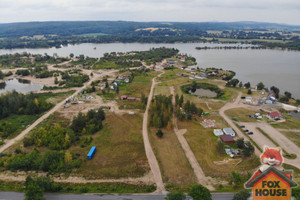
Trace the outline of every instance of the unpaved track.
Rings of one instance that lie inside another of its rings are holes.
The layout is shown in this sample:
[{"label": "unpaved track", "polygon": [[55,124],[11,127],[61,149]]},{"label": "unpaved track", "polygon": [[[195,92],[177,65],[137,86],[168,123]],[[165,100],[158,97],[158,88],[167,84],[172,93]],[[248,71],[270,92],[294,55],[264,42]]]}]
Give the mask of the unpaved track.
[{"label": "unpaved track", "polygon": [[[156,185],[157,186],[156,193],[161,193],[166,190],[165,189],[162,178],[161,172],[159,167],[158,162],[153,151],[149,140],[148,131],[148,115],[149,109],[153,95],[154,88],[156,84],[156,77],[152,79],[152,84],[150,92],[148,98],[148,100],[146,108],[143,119],[143,138],[145,149],[146,154],[151,170],[153,174]],[[164,72],[160,74],[157,77],[161,76]]]},{"label": "unpaved track", "polygon": [[[27,128],[20,133],[19,135],[14,138],[10,140],[7,140],[4,145],[0,147],[0,153],[1,153],[14,144],[18,141],[22,140],[30,131],[40,123],[47,118],[52,114],[58,110],[64,105],[65,101],[64,99],[63,101],[59,103],[49,111],[38,119],[32,124]],[[97,79],[101,76],[109,74],[116,72],[116,70],[114,71],[112,71],[104,73],[100,75],[94,75],[94,77],[87,83],[85,83],[83,87],[77,88],[75,92],[71,95],[75,96],[83,89],[87,86],[91,84],[91,82]]]},{"label": "unpaved track", "polygon": [[300,129],[281,129],[277,128],[278,131],[283,132],[299,132],[300,134]]},{"label": "unpaved track", "polygon": [[193,169],[195,175],[199,184],[201,184],[205,186],[210,190],[215,190],[215,188],[210,184],[209,183],[208,179],[206,178],[204,173],[196,158],[189,145],[184,136],[184,134],[186,131],[186,129],[184,129],[178,130],[177,121],[177,119],[175,115],[175,96],[174,87],[172,86],[171,85],[170,90],[171,95],[173,95],[172,99],[173,109],[174,130],[174,131],[181,145],[182,149],[183,149],[188,160],[190,164]]}]

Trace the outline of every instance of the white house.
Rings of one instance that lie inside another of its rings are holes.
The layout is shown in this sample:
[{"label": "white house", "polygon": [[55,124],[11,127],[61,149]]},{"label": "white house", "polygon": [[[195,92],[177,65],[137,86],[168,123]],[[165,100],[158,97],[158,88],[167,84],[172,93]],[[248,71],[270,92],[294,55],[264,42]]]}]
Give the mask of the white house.
[{"label": "white house", "polygon": [[220,136],[224,134],[222,130],[220,129],[214,129],[213,133],[214,133],[215,136]]},{"label": "white house", "polygon": [[233,130],[232,128],[223,128],[223,133],[224,131],[225,135],[231,135],[233,138],[236,134]]}]

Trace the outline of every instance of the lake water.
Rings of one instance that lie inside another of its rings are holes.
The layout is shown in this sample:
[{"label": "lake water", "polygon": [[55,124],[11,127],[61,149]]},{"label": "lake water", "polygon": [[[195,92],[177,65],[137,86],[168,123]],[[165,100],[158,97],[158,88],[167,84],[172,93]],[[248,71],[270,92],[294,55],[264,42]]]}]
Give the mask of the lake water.
[{"label": "lake water", "polygon": [[22,79],[18,79],[14,78],[14,79],[7,80],[3,82],[0,83],[0,94],[4,93],[8,91],[12,91],[15,90],[18,92],[25,94],[31,92],[40,91],[43,87],[43,85],[39,84],[31,83],[30,81]]},{"label": "lake water", "polygon": [[218,46],[233,46],[236,44],[227,44],[197,43],[187,43],[165,44],[120,43],[98,44],[93,44],[89,43],[87,44],[70,45],[58,49],[54,48],[42,49],[22,49],[0,50],[0,54],[17,53],[15,52],[21,53],[25,51],[35,54],[42,54],[46,53],[49,55],[56,53],[60,56],[68,56],[71,52],[76,56],[83,54],[90,57],[100,57],[107,52],[123,52],[148,50],[151,48],[163,47],[176,48],[180,50],[180,52],[195,57],[199,67],[214,67],[232,70],[238,73],[236,77],[244,83],[249,82],[252,84],[256,84],[261,81],[267,86],[269,87],[274,85],[280,89],[281,93],[288,91],[292,93],[293,97],[300,98],[300,52],[296,51],[287,51],[279,50],[261,49],[257,50],[253,49],[231,49],[227,50],[223,49],[196,50],[195,47],[202,47],[207,46],[211,47]]},{"label": "lake water", "polygon": [[195,95],[202,97],[208,97],[210,98],[218,96],[216,95],[218,94],[210,90],[204,89],[196,89],[195,92],[192,92],[190,89],[189,93]]}]

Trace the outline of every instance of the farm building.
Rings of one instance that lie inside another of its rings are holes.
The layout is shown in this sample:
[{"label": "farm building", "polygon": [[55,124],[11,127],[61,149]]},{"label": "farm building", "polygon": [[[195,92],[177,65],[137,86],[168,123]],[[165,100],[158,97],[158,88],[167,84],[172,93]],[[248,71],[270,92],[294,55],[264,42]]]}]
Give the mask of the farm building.
[{"label": "farm building", "polygon": [[96,151],[96,146],[93,146],[89,152],[87,156],[87,159],[90,160],[92,159]]},{"label": "farm building", "polygon": [[223,128],[223,133],[224,131],[225,135],[231,135],[233,138],[236,134],[232,128]]},{"label": "farm building", "polygon": [[213,133],[214,133],[215,136],[220,136],[224,134],[222,130],[220,129],[214,129]]},{"label": "farm building", "polygon": [[220,138],[223,143],[235,143],[235,141],[231,135],[221,135]]}]

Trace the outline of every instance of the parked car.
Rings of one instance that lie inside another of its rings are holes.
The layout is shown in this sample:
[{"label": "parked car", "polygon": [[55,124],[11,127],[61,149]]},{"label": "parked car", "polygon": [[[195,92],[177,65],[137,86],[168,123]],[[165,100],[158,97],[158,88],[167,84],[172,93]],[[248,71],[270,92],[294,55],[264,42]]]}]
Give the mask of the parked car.
[{"label": "parked car", "polygon": [[245,128],[244,132],[248,132],[250,130],[246,129]]},{"label": "parked car", "polygon": [[240,128],[245,128],[245,126],[244,125],[240,125]]},{"label": "parked car", "polygon": [[262,112],[264,112],[264,110],[262,109],[258,109]]},{"label": "parked car", "polygon": [[246,134],[250,135],[253,135],[253,132],[249,132]]}]

